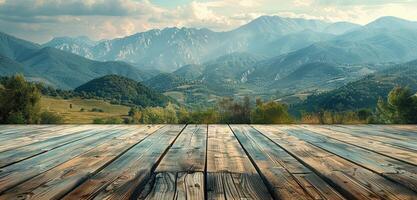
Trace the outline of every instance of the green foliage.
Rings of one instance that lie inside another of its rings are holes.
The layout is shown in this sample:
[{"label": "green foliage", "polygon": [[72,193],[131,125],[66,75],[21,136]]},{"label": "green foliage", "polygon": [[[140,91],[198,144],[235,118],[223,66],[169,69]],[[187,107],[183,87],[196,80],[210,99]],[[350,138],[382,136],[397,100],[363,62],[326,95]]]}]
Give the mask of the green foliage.
[{"label": "green foliage", "polygon": [[93,108],[92,107],[91,112],[105,112],[101,109],[97,108]]},{"label": "green foliage", "polygon": [[190,117],[188,123],[193,124],[202,124],[200,123],[207,124],[215,124],[220,122],[220,114],[214,109],[209,109],[205,110],[200,110],[193,112],[190,113]]},{"label": "green foliage", "polygon": [[93,124],[123,124],[124,122],[121,118],[117,117],[110,117],[105,119],[101,118],[96,118],[93,120]]},{"label": "green foliage", "polygon": [[133,124],[138,122],[146,124],[174,124],[178,123],[178,119],[176,111],[176,109],[173,104],[169,103],[166,107],[149,107],[139,110],[130,110],[133,111],[129,113],[132,119]]},{"label": "green foliage", "polygon": [[220,121],[222,123],[245,124],[250,123],[251,121],[250,117],[251,111],[250,99],[246,96],[242,102],[238,102],[231,98],[225,98],[220,101],[218,105],[219,109]]},{"label": "green foliage", "polygon": [[105,120],[105,124],[121,124],[125,122],[119,117],[110,117]]},{"label": "green foliage", "polygon": [[303,113],[301,119],[300,123],[315,124],[360,124],[369,123],[372,119],[372,114],[373,113],[368,110],[361,110],[357,111],[345,111],[341,112],[329,111],[323,111],[316,113]]},{"label": "green foliage", "polygon": [[133,80],[121,76],[113,75],[108,75],[103,77],[92,80],[87,83],[80,86],[74,90],[78,96],[86,98],[97,98],[106,100],[110,101],[115,104],[135,105],[140,106],[146,107],[153,106],[164,106],[168,104],[168,102],[172,100],[165,96],[148,88],[140,83]]},{"label": "green foliage", "polygon": [[255,109],[252,111],[252,115],[251,122],[257,124],[273,124],[292,123],[293,121],[288,113],[288,109],[286,105],[273,101],[268,102],[264,103],[257,101],[257,105]]},{"label": "green foliage", "polygon": [[2,86],[0,90],[0,123],[15,123],[22,124],[39,123],[40,117],[39,115],[40,111],[40,106],[39,102],[41,97],[40,93],[35,85],[30,83],[26,81],[22,75],[17,75],[8,78],[2,79]]},{"label": "green foliage", "polygon": [[377,119],[376,121],[380,123],[406,123],[404,124],[413,123],[417,123],[417,98],[408,88],[396,87],[388,94],[386,102],[380,98],[377,104],[377,108],[376,115]]},{"label": "green foliage", "polygon": [[93,124],[105,124],[105,120],[101,118],[97,118],[93,119]]},{"label": "green foliage", "polygon": [[44,111],[46,112],[42,112],[40,116],[40,123],[43,124],[62,124],[64,121],[64,119],[59,115],[55,113]]},{"label": "green foliage", "polygon": [[386,97],[393,88],[397,86],[408,86],[412,92],[417,91],[417,61],[412,62],[392,67],[386,70],[373,74],[334,90],[327,92],[320,93],[309,96],[302,104],[294,105],[291,109],[291,113],[297,113],[301,110],[308,112],[318,112],[322,110],[326,110],[334,112],[348,111],[362,109],[371,109],[376,108],[379,97]]}]

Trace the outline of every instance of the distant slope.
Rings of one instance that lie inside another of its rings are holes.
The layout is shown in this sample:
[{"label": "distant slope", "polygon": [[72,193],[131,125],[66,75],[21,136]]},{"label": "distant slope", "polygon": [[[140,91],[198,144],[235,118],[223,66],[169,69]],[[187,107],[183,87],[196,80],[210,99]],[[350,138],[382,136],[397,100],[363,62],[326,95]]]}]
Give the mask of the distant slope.
[{"label": "distant slope", "polygon": [[407,63],[395,66],[387,70],[370,75],[360,80],[347,84],[347,85],[331,91],[315,95],[308,97],[306,101],[301,104],[294,106],[294,110],[299,109],[311,112],[316,112],[322,110],[332,110],[339,111],[363,108],[374,108],[379,97],[381,97],[385,99],[390,90],[396,86],[409,87],[413,92],[417,92],[417,61]]},{"label": "distant slope", "polygon": [[328,89],[328,85],[333,83],[339,79],[344,79],[346,75],[348,75],[347,71],[339,65],[327,63],[320,62],[310,63],[301,66],[293,72],[287,76],[274,82],[269,88],[278,89],[283,92],[286,91],[317,89],[318,88],[324,89]]},{"label": "distant slope", "polygon": [[245,83],[247,80],[246,78],[253,70],[252,66],[263,58],[249,53],[232,53],[218,58],[200,65],[187,65],[179,69],[172,73],[163,73],[148,80],[145,84],[155,89],[162,91],[168,91],[184,85],[204,87],[218,94],[226,94],[224,93],[232,94],[235,89],[240,85]]},{"label": "distant slope", "polygon": [[112,101],[116,101],[125,104],[133,104],[145,107],[150,106],[161,106],[165,105],[169,102],[169,98],[166,97],[131,79],[116,75],[107,75],[102,77],[92,80],[76,88],[74,91],[78,93],[85,93],[85,94],[103,98]]},{"label": "distant slope", "polygon": [[[126,37],[103,41],[91,46],[79,43],[79,37],[72,40],[57,38],[43,45],[53,47],[74,53],[93,59],[102,61],[115,60],[121,60],[130,63],[136,63],[144,67],[151,67],[168,72],[172,72],[187,64],[200,64],[221,56],[237,52],[246,52],[270,56],[276,56],[282,53],[287,53],[307,46],[315,42],[331,39],[335,33],[340,34],[344,33],[352,29],[355,25],[348,23],[342,23],[331,28],[332,24],[321,20],[311,20],[296,18],[287,18],[276,16],[262,16],[242,26],[230,31],[224,32],[215,32],[207,29],[183,28],[175,28],[156,29],[139,33]],[[301,40],[296,35],[308,35],[305,40]],[[285,42],[285,44],[279,44],[280,41]]]},{"label": "distant slope", "polygon": [[74,88],[92,79],[109,74],[116,74],[128,77],[138,81],[146,80],[153,75],[146,71],[140,70],[124,62],[101,62],[90,60],[80,56],[53,48],[48,47],[42,48],[38,45],[25,41],[0,32],[0,70],[3,75],[11,75],[17,73],[22,73],[30,79],[47,83],[59,88],[70,89]]},{"label": "distant slope", "polygon": [[349,64],[356,65],[372,63],[386,63],[390,62],[399,63],[407,62],[417,58],[417,29],[415,23],[400,19],[388,17],[379,19],[363,27],[356,28],[351,31],[328,40],[315,43],[307,47],[260,62],[253,68],[257,69],[249,76],[249,82],[265,85],[268,85],[285,77],[307,63],[320,62],[339,64]]}]

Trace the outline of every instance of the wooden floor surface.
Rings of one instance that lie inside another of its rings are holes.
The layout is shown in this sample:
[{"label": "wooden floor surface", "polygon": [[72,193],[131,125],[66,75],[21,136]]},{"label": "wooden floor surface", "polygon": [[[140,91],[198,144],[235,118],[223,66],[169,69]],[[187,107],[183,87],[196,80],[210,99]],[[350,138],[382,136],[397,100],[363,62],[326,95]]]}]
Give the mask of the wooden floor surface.
[{"label": "wooden floor surface", "polygon": [[11,125],[1,125],[0,130],[0,200],[19,199],[171,199],[321,199],[337,200],[335,199],[417,199],[417,125],[411,125],[31,125],[27,126]]}]

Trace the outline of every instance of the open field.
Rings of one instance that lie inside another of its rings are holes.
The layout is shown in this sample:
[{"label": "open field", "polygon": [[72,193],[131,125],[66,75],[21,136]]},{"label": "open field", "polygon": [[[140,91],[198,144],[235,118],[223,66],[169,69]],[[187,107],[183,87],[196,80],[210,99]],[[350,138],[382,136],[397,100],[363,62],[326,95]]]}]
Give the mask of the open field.
[{"label": "open field", "polygon": [[3,125],[0,129],[0,199],[174,199],[348,199],[417,199],[417,126],[413,125],[402,126],[398,125],[392,126],[363,125],[357,126],[275,125],[99,125],[31,125],[27,126]]},{"label": "open field", "polygon": [[[41,100],[41,106],[43,110],[54,112],[59,114],[64,117],[64,122],[71,124],[85,124],[92,123],[94,118],[103,118],[127,116],[130,108],[126,106],[118,105],[114,105],[104,101],[100,100],[86,99],[82,99],[78,98],[65,100],[66,99],[60,99],[48,97],[43,96]],[[90,111],[94,108],[99,109],[104,112],[94,112]],[[70,108],[70,104],[72,104],[72,108]],[[82,108],[85,111],[81,111]]]}]

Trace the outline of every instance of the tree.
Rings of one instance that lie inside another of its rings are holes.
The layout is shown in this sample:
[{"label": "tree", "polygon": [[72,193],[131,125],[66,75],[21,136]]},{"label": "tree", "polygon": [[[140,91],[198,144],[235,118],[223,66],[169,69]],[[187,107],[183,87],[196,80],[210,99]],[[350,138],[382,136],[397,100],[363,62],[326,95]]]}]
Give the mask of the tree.
[{"label": "tree", "polygon": [[387,98],[387,102],[383,101],[382,99],[378,100],[377,106],[377,110],[376,114],[377,116],[378,122],[385,123],[417,123],[417,97],[411,93],[411,91],[407,88],[400,87],[396,87],[390,91]]},{"label": "tree", "polygon": [[3,82],[2,87],[0,90],[0,123],[23,123],[27,124],[34,123],[39,123],[40,117],[40,101],[41,95],[38,89],[34,84],[27,82],[22,75],[18,75],[5,79]]},{"label": "tree", "polygon": [[259,124],[274,124],[289,123],[293,122],[288,112],[288,110],[287,106],[278,102],[273,101],[265,103],[257,102],[257,106],[256,107],[252,113],[252,117],[251,119],[252,123]]}]

